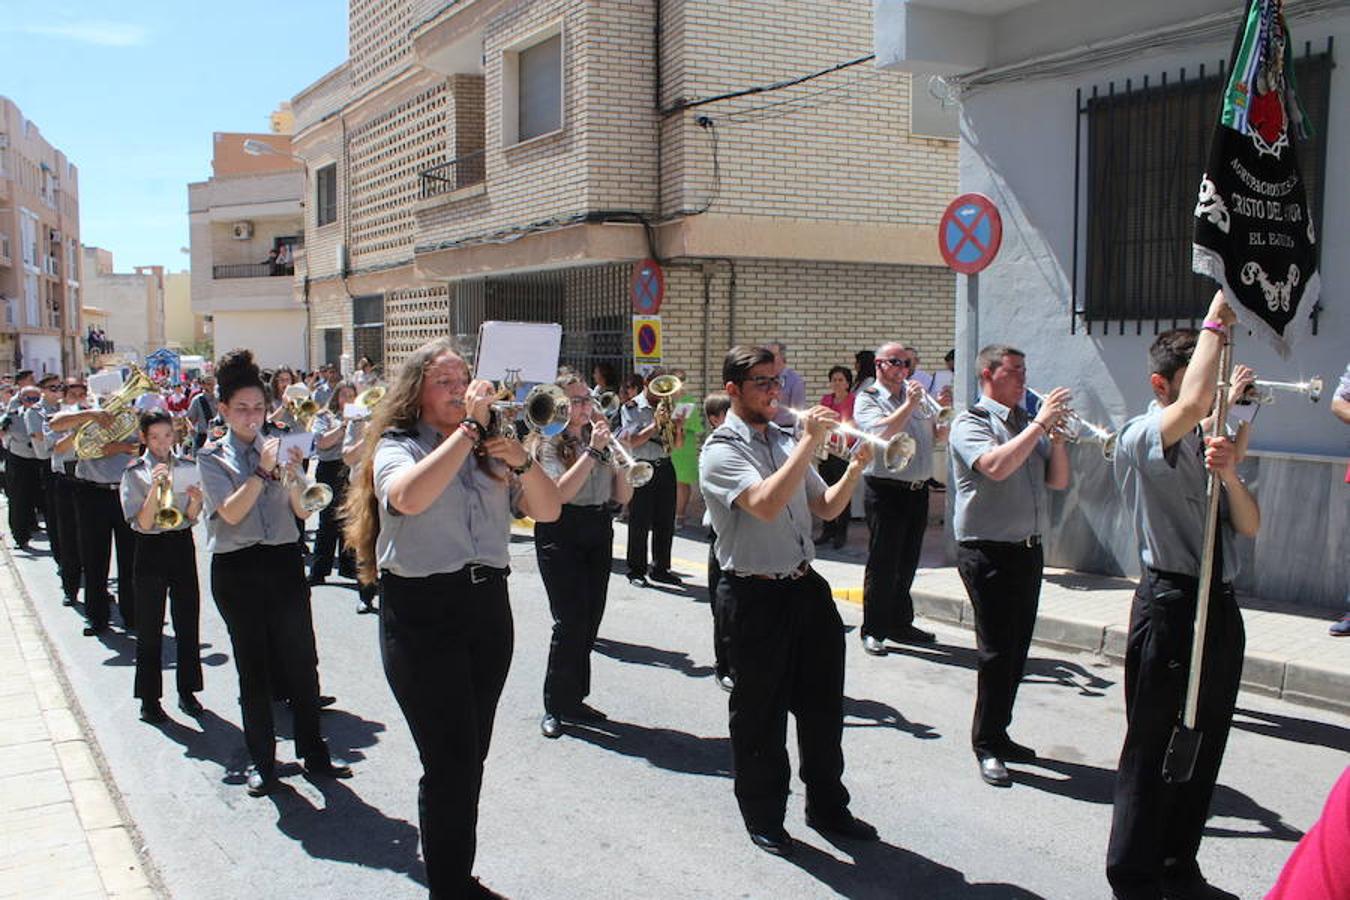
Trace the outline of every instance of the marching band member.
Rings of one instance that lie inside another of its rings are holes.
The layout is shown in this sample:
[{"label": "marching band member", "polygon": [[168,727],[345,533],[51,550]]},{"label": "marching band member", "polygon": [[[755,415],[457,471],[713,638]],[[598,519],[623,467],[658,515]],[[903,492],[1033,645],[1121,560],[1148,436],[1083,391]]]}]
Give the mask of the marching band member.
[{"label": "marching band member", "polygon": [[[621,439],[636,460],[649,462],[655,472],[649,482],[633,491],[629,507],[627,550],[628,580],[634,585],[647,586],[647,579],[667,584],[682,584],[680,578],[670,570],[676,507],[676,479],[669,453],[684,444],[683,422],[677,419],[673,421],[673,446],[665,447],[662,435],[663,421],[657,417],[659,401],[652,394],[652,382],[663,373],[658,367],[647,374],[644,389],[621,407]],[[648,534],[651,538],[651,567],[648,567]]]},{"label": "marching band member", "polygon": [[6,443],[8,451],[6,474],[9,500],[8,505],[9,527],[15,546],[26,551],[37,526],[35,511],[41,504],[41,464],[34,446],[32,429],[35,423],[41,430],[41,415],[38,408],[42,400],[42,390],[34,384],[19,388],[15,400],[18,406],[8,416]]},{"label": "marching band member", "polygon": [[612,519],[606,505],[612,500],[625,503],[633,491],[622,468],[608,465],[611,437],[610,427],[598,410],[584,381],[574,374],[556,379],[570,403],[570,416],[564,431],[549,439],[537,434],[531,437],[535,459],[557,485],[562,506],[558,521],[535,524],[535,546],[540,574],[548,595],[553,627],[543,692],[545,713],[540,726],[544,737],[559,738],[567,721],[600,721],[607,717],[584,702],[590,691],[590,657],[605,609],[613,541]]},{"label": "marching band member", "polygon": [[844,478],[828,488],[811,464],[837,417],[819,405],[802,414],[803,438],[799,443],[773,422],[782,385],[771,349],[734,347],[726,355],[722,372],[732,411],[707,441],[700,463],[700,480],[717,537],[714,545],[722,575],[717,591],[726,616],[735,675],[729,704],[736,798],[754,845],[774,855],[790,855],[794,844],[783,826],[790,778],[789,758],[784,742],[788,711],[796,714],[808,826],[855,839],[875,840],[876,829],[852,815],[842,779],[844,632],[828,583],[809,566],[814,556],[811,514],[831,519],[845,507],[872,450],[861,445]]},{"label": "marching band member", "polygon": [[174,497],[178,522],[161,521],[161,491],[172,491],[176,436],[172,418],[162,410],[141,414],[140,433],[146,452],[123,472],[120,495],[123,513],[136,536],[135,571],[138,620],[134,697],[141,700],[140,719],[155,725],[168,719],[159,701],[162,695],[162,636],[166,602],[168,598],[176,646],[176,681],[179,709],[197,718],[205,711],[195,695],[203,683],[199,635],[200,597],[192,529],[201,511],[203,496],[200,484],[193,484],[185,490],[186,497]]},{"label": "marching band member", "polygon": [[36,407],[27,411],[28,427],[35,456],[38,461],[39,495],[50,552],[59,570],[61,553],[60,534],[51,466],[52,446],[46,426],[49,419],[61,409],[65,388],[62,378],[53,372],[43,376],[38,383],[42,393],[42,400]]},{"label": "marching band member", "polygon": [[[714,673],[718,686],[729,693],[734,687],[734,676],[729,653],[725,614],[717,598],[721,574],[716,555],[716,534],[705,498],[703,524],[708,530],[709,545],[706,578],[710,609],[713,619]],[[706,448],[708,438],[725,420],[730,408],[730,398],[723,390],[710,392],[704,399],[704,418],[707,425],[702,448]]]},{"label": "marching band member", "polygon": [[938,427],[935,419],[919,417],[926,392],[920,382],[910,379],[910,358],[901,342],[887,342],[875,351],[876,382],[856,395],[853,414],[859,428],[887,440],[903,432],[914,439],[915,452],[903,468],[892,472],[880,458],[874,458],[864,478],[866,520],[869,528],[868,556],[864,576],[864,614],[861,637],[866,654],[884,657],[886,639],[902,643],[933,643],[935,635],[914,625],[914,609],[911,590],[928,521],[929,491],[927,483],[931,474],[933,445],[948,429]]},{"label": "marching band member", "polygon": [[310,586],[323,584],[333,568],[335,557],[339,562],[339,574],[348,577],[355,577],[354,569],[350,568],[350,555],[344,553],[341,537],[340,510],[346,494],[348,479],[347,465],[343,461],[343,446],[347,428],[342,413],[346,404],[353,402],[356,395],[355,387],[347,382],[330,391],[325,410],[315,417],[313,427],[316,437],[315,441],[317,461],[314,481],[328,486],[333,492],[333,501],[319,513],[319,526],[316,534],[309,578]]},{"label": "marching band member", "polygon": [[263,796],[275,788],[275,733],[271,705],[274,687],[291,700],[297,755],[303,758],[306,773],[339,778],[351,777],[350,767],[332,760],[320,732],[317,657],[308,604],[308,588],[297,542],[295,518],[303,513],[302,498],[304,486],[298,449],[284,463],[278,459],[280,439],[261,437],[267,410],[264,385],[250,351],[235,349],[222,358],[216,367],[221,406],[228,429],[224,439],[205,445],[197,457],[204,492],[211,563],[211,591],[230,635],[240,686],[240,701],[245,740],[252,764],[246,778],[250,796]]},{"label": "marching band member", "polygon": [[[370,614],[378,611],[374,603],[378,590],[378,581],[364,582],[359,580],[355,550],[346,537],[346,493],[338,510],[343,532],[343,543],[342,554],[339,564],[341,572],[351,571],[351,577],[358,579],[359,604],[357,610],[358,614]],[[347,470],[347,488],[359,481],[365,432],[369,419],[369,409],[366,416],[346,418],[342,450],[342,457]]]},{"label": "marching band member", "polygon": [[1000,788],[1012,785],[1005,762],[1035,760],[1035,750],[1012,741],[1007,731],[1036,621],[1043,565],[1042,538],[1049,524],[1047,489],[1064,490],[1070,481],[1069,461],[1062,434],[1056,429],[1068,407],[1069,391],[1061,387],[1051,391],[1031,422],[1020,404],[1026,388],[1025,354],[1004,344],[983,347],[977,361],[982,397],[953,422],[950,439],[956,495],[954,520],[958,571],[974,609],[978,662],[977,693],[972,728],[972,744],[984,782]]},{"label": "marching band member", "polygon": [[[1150,383],[1155,399],[1146,413],[1128,421],[1118,435],[1114,467],[1126,507],[1133,515],[1143,569],[1132,607],[1125,666],[1127,728],[1119,762],[1111,833],[1107,854],[1107,877],[1120,900],[1148,897],[1233,897],[1206,883],[1196,859],[1236,702],[1244,657],[1245,631],[1232,586],[1239,565],[1235,535],[1255,537],[1261,520],[1257,502],[1236,472],[1235,448],[1227,437],[1206,437],[1199,429],[1213,407],[1220,350],[1236,320],[1221,291],[1216,293],[1200,333],[1180,328],[1157,336],[1150,350]],[[1214,564],[1196,727],[1203,735],[1192,777],[1182,784],[1167,784],[1161,774],[1172,729],[1180,719],[1188,677],[1206,518],[1206,470],[1216,473],[1220,487],[1220,530],[1214,546]]]},{"label": "marching band member", "polygon": [[512,492],[518,490],[519,508],[538,522],[556,521],[560,512],[558,488],[518,442],[508,437],[485,435],[495,391],[490,381],[470,380],[469,369],[448,338],[427,343],[407,357],[368,426],[359,480],[351,485],[344,511],[348,541],[356,548],[361,581],[381,584],[381,637],[386,678],[407,720],[424,769],[419,785],[420,836],[432,896],[472,896],[486,891],[471,875],[475,853],[478,798],[497,705],[512,656],[513,628],[507,586]]},{"label": "marching band member", "polygon": [[[75,431],[58,434],[52,430],[50,416],[43,426],[51,454],[51,481],[56,527],[59,533],[58,567],[66,606],[73,606],[76,602],[83,576],[77,521],[75,473],[77,462],[74,446]],[[72,377],[66,382],[63,396],[64,404],[56,413],[81,411],[85,408],[86,387],[83,381]],[[48,530],[53,527],[49,521]]]},{"label": "marching band member", "polygon": [[218,401],[216,395],[216,383],[213,375],[204,375],[201,380],[201,388],[192,398],[187,409],[187,417],[195,432],[194,443],[194,450],[199,449],[210,437],[211,426],[218,414]]},{"label": "marching band member", "polygon": [[[136,626],[134,575],[135,536],[122,512],[119,496],[122,473],[140,452],[138,440],[109,441],[101,447],[96,457],[77,460],[75,468],[75,514],[83,579],[86,626],[82,632],[87,636],[97,636],[107,631],[112,598],[107,585],[112,553],[115,547],[118,585],[117,605],[125,628],[130,633]],[[105,429],[113,424],[112,414],[100,409],[58,413],[49,421],[52,432],[75,431],[93,421]]]}]

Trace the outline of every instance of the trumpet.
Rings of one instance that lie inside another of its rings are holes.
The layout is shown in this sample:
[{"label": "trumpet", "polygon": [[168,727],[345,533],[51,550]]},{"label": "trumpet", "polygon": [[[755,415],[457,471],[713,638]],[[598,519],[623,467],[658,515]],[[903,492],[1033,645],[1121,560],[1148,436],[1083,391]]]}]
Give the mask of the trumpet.
[{"label": "trumpet", "polygon": [[616,468],[623,470],[626,481],[632,488],[639,488],[650,482],[654,474],[654,468],[649,462],[636,460],[618,438],[611,435],[608,448],[611,452],[611,464]]},{"label": "trumpet", "polygon": [[1265,405],[1274,403],[1276,399],[1275,391],[1286,391],[1305,394],[1310,402],[1319,402],[1324,382],[1320,376],[1316,376],[1307,381],[1301,382],[1286,382],[1259,380],[1253,381],[1239,402],[1246,404],[1253,403]]},{"label": "trumpet", "polygon": [[[1054,431],[1060,434],[1067,443],[1075,444],[1081,442],[1095,443],[1100,445],[1102,456],[1105,461],[1110,462],[1114,459],[1118,434],[1104,427],[1085,420],[1073,409],[1069,408],[1054,427]],[[1027,388],[1027,392],[1043,404],[1047,400],[1045,395],[1033,389]]]},{"label": "trumpet", "polygon": [[318,512],[328,507],[333,502],[334,496],[333,490],[327,485],[316,482],[311,482],[303,473],[292,475],[290,467],[283,467],[282,481],[288,490],[292,484],[297,482],[305,485],[302,495],[301,505],[307,514]]},{"label": "trumpet", "polygon": [[[914,456],[917,448],[913,437],[903,432],[897,434],[888,440],[844,423],[839,423],[831,430],[837,434],[858,439],[873,445],[881,455],[881,461],[888,470],[896,472],[905,468]],[[784,406],[777,406],[795,416],[800,421],[806,411]]]},{"label": "trumpet", "polygon": [[942,405],[925,389],[923,393],[919,408],[914,414],[914,418],[921,420],[935,419],[938,425],[944,427],[949,426],[956,416],[956,409]]},{"label": "trumpet", "polygon": [[563,390],[555,384],[539,384],[532,388],[523,401],[501,398],[513,396],[515,390],[507,385],[503,387],[498,399],[491,403],[492,419],[487,430],[494,435],[515,436],[506,423],[514,422],[517,415],[522,416],[527,426],[545,437],[552,437],[564,430],[570,416],[570,402]]},{"label": "trumpet", "polygon": [[673,451],[675,441],[674,400],[683,391],[683,382],[673,374],[662,374],[651,379],[647,386],[647,391],[659,400],[654,415],[659,423],[661,441],[667,452]]},{"label": "trumpet", "polygon": [[373,411],[382,399],[386,396],[387,390],[384,386],[376,385],[361,391],[354,399],[354,403],[367,409]]},{"label": "trumpet", "polygon": [[184,513],[176,507],[176,496],[172,486],[172,475],[156,479],[156,486],[157,493],[156,502],[156,509],[153,520],[155,527],[166,530],[177,529],[182,523],[184,519]]},{"label": "trumpet", "polygon": [[617,393],[610,391],[605,391],[592,397],[592,400],[598,413],[607,418],[613,416],[620,408],[621,402]]},{"label": "trumpet", "polygon": [[287,408],[302,430],[307,431],[312,430],[313,420],[321,410],[320,404],[314,400],[310,390],[305,384],[294,384],[287,387],[283,395],[283,399]]}]

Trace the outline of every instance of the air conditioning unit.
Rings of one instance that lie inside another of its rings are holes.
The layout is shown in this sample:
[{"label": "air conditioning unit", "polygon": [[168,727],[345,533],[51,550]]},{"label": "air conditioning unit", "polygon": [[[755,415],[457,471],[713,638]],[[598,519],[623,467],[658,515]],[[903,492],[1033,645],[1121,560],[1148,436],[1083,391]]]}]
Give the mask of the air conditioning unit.
[{"label": "air conditioning unit", "polygon": [[252,221],[239,221],[232,224],[232,235],[235,240],[247,240],[252,238],[254,230]]}]

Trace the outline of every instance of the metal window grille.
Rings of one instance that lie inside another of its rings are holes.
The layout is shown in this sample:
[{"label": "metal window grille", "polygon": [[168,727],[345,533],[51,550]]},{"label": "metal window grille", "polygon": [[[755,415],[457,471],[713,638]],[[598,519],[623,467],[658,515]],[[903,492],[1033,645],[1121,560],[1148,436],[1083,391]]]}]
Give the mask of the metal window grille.
[{"label": "metal window grille", "polygon": [[451,328],[465,356],[471,359],[476,347],[478,327],[485,321],[559,322],[564,328],[559,364],[569,367],[589,381],[593,367],[600,362],[610,363],[621,377],[632,369],[630,346],[632,264],[618,263],[469,280],[452,285]]},{"label": "metal window grille", "polygon": [[[323,343],[324,363],[331,365],[339,365],[342,351],[342,328],[328,328],[323,330]],[[345,377],[349,377],[351,373],[343,373]]]},{"label": "metal window grille", "polygon": [[315,172],[316,214],[316,228],[336,221],[337,215],[337,164],[333,163],[322,167]]},{"label": "metal window grille", "polygon": [[[1127,333],[1142,334],[1147,321],[1155,332],[1195,322],[1204,313],[1214,289],[1213,282],[1191,271],[1193,216],[1196,191],[1205,166],[1226,72],[1221,61],[1217,75],[1183,70],[1173,79],[1165,71],[1159,80],[1113,82],[1078,93],[1078,130],[1076,138],[1071,334],[1081,327],[1091,334]],[[1313,54],[1310,42],[1294,65],[1300,97],[1315,127],[1313,139],[1297,143],[1300,166],[1307,184],[1312,216],[1320,236],[1333,44],[1329,37],[1324,53]],[[1086,226],[1079,229],[1080,188],[1086,191]],[[1084,263],[1080,292],[1079,259]]]},{"label": "metal window grille", "polygon": [[354,362],[366,356],[372,363],[382,366],[385,358],[384,335],[384,294],[355,296],[352,301],[353,319],[353,342]]}]

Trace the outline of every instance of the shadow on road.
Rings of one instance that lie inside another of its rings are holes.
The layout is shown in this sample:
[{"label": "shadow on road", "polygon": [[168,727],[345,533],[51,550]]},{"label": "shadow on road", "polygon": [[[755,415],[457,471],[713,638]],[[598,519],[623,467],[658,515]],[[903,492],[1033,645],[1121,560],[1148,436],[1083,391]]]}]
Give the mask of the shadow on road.
[{"label": "shadow on road", "polygon": [[245,777],[244,772],[249,763],[242,732],[239,728],[208,708],[195,722],[199,728],[195,729],[174,718],[158,727],[162,734],[182,746],[186,758],[213,762],[226,771],[222,780],[229,784],[243,784]]},{"label": "shadow on road", "polygon": [[672,651],[645,645],[639,645],[606,638],[598,638],[594,647],[595,651],[617,661],[674,670],[692,678],[702,678],[714,674],[714,667],[696,665],[686,652]]},{"label": "shadow on road", "polygon": [[[355,714],[336,707],[323,709],[321,716],[321,731],[328,745],[332,756],[353,762],[365,759],[365,754],[361,751],[378,743],[379,737],[387,728],[383,722],[365,719]],[[293,721],[289,711],[282,705],[274,704],[274,714],[278,741],[293,738]]]},{"label": "shadow on road", "polygon": [[703,737],[672,729],[640,725],[612,720],[585,724],[567,724],[565,734],[605,750],[632,757],[645,759],[658,768],[680,773],[727,778],[731,778],[731,747],[729,737]]},{"label": "shadow on road", "polygon": [[391,817],[365,802],[345,783],[326,778],[306,778],[324,797],[323,808],[316,807],[283,780],[268,797],[278,810],[277,829],[298,843],[310,857],[400,873],[424,888],[427,884],[424,867],[418,855],[419,835],[417,828],[405,820]]},{"label": "shadow on road", "polygon": [[[1080,801],[1106,805],[1112,804],[1116,777],[1114,770],[1057,760],[1043,758],[1028,764],[1015,764],[1010,770],[1015,783]],[[1246,794],[1221,783],[1216,785],[1210,811],[1210,817],[1234,818],[1253,823],[1257,827],[1250,829],[1222,828],[1211,825],[1206,827],[1204,834],[1211,837],[1260,838],[1297,842],[1304,834],[1284,822],[1280,813],[1264,807]]]},{"label": "shadow on road", "polygon": [[[935,731],[932,726],[923,723],[911,722],[893,706],[880,701],[869,699],[861,699],[845,696],[843,699],[844,727],[884,727],[907,733],[919,739],[930,740],[941,738],[941,734]],[[851,718],[865,721],[849,721]]]},{"label": "shadow on road", "polygon": [[1287,741],[1331,748],[1350,748],[1350,729],[1338,725],[1301,718],[1247,709],[1238,707],[1231,727],[1255,734]]},{"label": "shadow on road", "polygon": [[1041,896],[1014,885],[1003,883],[970,884],[961,872],[887,842],[861,842],[838,840],[821,835],[852,861],[842,861],[814,847],[798,842],[794,856],[787,859],[839,895],[856,900],[903,897],[950,898],[969,900],[1038,900]]},{"label": "shadow on road", "polygon": [[[1115,685],[1114,681],[1103,678],[1076,662],[1034,656],[1035,647],[1027,661],[1023,682],[1027,684],[1050,684],[1073,689],[1084,697],[1103,697],[1105,688]],[[887,654],[904,655],[915,659],[976,671],[978,664],[978,651],[974,649],[939,643],[925,645],[899,645],[891,643],[886,644]]]}]

